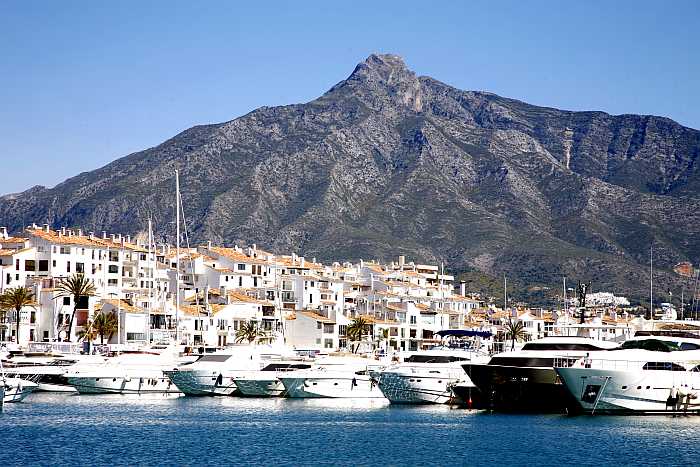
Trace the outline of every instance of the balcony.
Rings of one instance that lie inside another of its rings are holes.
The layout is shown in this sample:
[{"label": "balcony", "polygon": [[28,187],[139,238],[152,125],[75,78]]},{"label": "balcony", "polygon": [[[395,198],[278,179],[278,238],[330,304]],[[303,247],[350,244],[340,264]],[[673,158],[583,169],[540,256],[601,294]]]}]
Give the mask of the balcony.
[{"label": "balcony", "polygon": [[289,292],[283,291],[282,294],[282,301],[288,303],[297,301],[294,293],[293,292]]}]

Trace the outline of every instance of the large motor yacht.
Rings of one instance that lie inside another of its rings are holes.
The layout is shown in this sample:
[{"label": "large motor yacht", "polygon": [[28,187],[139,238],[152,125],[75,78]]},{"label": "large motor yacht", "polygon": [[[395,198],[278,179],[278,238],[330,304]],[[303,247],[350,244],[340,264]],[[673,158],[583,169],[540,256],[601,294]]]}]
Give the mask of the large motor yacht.
[{"label": "large motor yacht", "polygon": [[700,413],[700,339],[696,336],[681,332],[662,332],[657,335],[638,335],[622,344],[620,349],[596,354],[579,359],[572,364],[556,359],[556,371],[570,393],[575,404],[572,409],[591,414],[605,413],[614,414],[629,413],[633,414],[676,413]]},{"label": "large motor yacht", "polygon": [[400,404],[446,404],[455,401],[453,390],[456,386],[469,387],[473,385],[460,366],[465,362],[485,362],[489,359],[487,355],[470,349],[459,349],[437,348],[435,349],[408,353],[403,362],[386,367],[376,378],[379,387],[384,395],[391,403]]},{"label": "large motor yacht", "polygon": [[461,366],[480,392],[474,407],[499,411],[564,413],[567,409],[568,394],[553,368],[555,360],[573,362],[587,355],[592,355],[618,347],[619,343],[582,337],[547,337],[534,341],[525,343],[520,350],[498,353],[485,362],[465,362]]},{"label": "large motor yacht", "polygon": [[[179,355],[179,346],[172,346],[165,349],[157,349],[132,352],[125,352],[107,359],[101,364],[77,364],[73,366],[66,372],[65,377],[72,386],[81,394],[110,394],[179,393],[177,387],[173,385],[163,372],[167,369],[176,365],[182,360]],[[182,357],[187,361],[197,357]]]},{"label": "large motor yacht", "polygon": [[291,398],[385,398],[371,377],[369,373],[381,367],[381,362],[358,356],[329,356],[320,358],[310,369],[294,371],[278,376],[284,387],[286,395]]},{"label": "large motor yacht", "polygon": [[98,355],[83,355],[77,354],[65,355],[39,352],[35,353],[18,353],[12,354],[3,362],[7,376],[21,378],[39,384],[35,391],[56,392],[76,392],[76,388],[69,383],[66,374],[76,368],[91,364],[102,365],[108,361],[106,357]]},{"label": "large motor yacht", "polygon": [[273,361],[294,357],[294,352],[284,346],[262,345],[237,345],[222,351],[202,356],[195,361],[172,367],[164,372],[170,382],[178,388],[180,392],[190,396],[228,396],[241,394],[235,382],[236,378],[264,368]]}]

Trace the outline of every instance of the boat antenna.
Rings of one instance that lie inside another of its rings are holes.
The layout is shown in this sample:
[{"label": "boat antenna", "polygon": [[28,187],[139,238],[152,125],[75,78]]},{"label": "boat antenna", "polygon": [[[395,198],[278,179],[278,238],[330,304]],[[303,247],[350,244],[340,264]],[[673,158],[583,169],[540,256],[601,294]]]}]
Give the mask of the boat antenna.
[{"label": "boat antenna", "polygon": [[650,318],[653,322],[654,318],[653,294],[653,244],[652,242],[650,249]]}]

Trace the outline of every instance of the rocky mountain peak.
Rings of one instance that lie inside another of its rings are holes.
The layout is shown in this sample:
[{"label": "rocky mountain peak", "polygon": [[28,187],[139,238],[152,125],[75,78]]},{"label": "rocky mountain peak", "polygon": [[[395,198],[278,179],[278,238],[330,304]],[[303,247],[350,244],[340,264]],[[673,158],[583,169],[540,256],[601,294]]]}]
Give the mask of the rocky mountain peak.
[{"label": "rocky mountain peak", "polygon": [[361,98],[374,109],[385,108],[387,103],[396,104],[407,107],[418,112],[422,110],[422,100],[419,81],[415,73],[408,68],[400,56],[391,54],[371,54],[367,59],[358,64],[350,76],[333,88],[331,92],[350,86],[353,94]]}]

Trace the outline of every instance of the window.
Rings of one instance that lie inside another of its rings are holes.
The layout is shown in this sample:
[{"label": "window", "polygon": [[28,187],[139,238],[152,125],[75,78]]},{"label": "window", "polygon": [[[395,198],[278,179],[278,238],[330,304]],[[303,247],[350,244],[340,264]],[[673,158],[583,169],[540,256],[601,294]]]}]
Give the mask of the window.
[{"label": "window", "polygon": [[48,261],[49,260],[39,260],[39,271],[44,272],[45,272],[49,270]]},{"label": "window", "polygon": [[52,260],[52,267],[56,267],[56,260]]},{"label": "window", "polygon": [[345,336],[347,331],[347,325],[339,325],[339,335],[341,336]]},{"label": "window", "polygon": [[70,305],[70,299],[71,301],[70,297],[66,296],[67,297],[63,297],[63,305]]},{"label": "window", "polygon": [[319,322],[317,322],[317,329],[319,330],[323,328],[323,323]]},{"label": "window", "polygon": [[410,324],[413,325],[417,324],[417,317],[415,315],[411,315],[413,316],[410,316]]},{"label": "window", "polygon": [[67,247],[64,246],[60,247],[60,254],[70,254],[70,247]]},{"label": "window", "polygon": [[409,337],[412,338],[416,338],[416,329],[410,329],[409,333]]},{"label": "window", "polygon": [[35,260],[25,260],[25,271],[35,271],[36,269],[36,264]]},{"label": "window", "polygon": [[117,251],[109,251],[109,261],[112,262],[118,262],[119,260],[119,252]]},{"label": "window", "polygon": [[108,286],[117,286],[118,284],[118,280],[116,279],[108,279]]},{"label": "window", "polygon": [[69,260],[66,264],[67,272],[71,272],[71,264]]},{"label": "window", "polygon": [[324,348],[333,348],[333,339],[325,339],[324,342]]},{"label": "window", "polygon": [[643,370],[669,371],[687,371],[684,367],[678,364],[670,362],[648,362],[643,366]]},{"label": "window", "polygon": [[85,270],[84,265],[84,263],[80,263],[76,262],[76,272],[79,273],[84,274]]},{"label": "window", "polygon": [[30,324],[32,324],[36,323],[36,311],[31,311],[30,314]]},{"label": "window", "polygon": [[118,272],[118,266],[116,265],[109,265],[108,268],[108,272],[111,274],[117,274]]},{"label": "window", "polygon": [[243,283],[242,277],[239,277],[239,287],[242,287]]},{"label": "window", "polygon": [[20,269],[20,260],[18,259],[16,259],[15,264],[15,269],[18,270]]},{"label": "window", "polygon": [[241,271],[245,271],[246,267],[246,265],[241,263],[238,263],[237,266],[237,270]]},{"label": "window", "polygon": [[326,334],[333,334],[335,329],[335,325],[333,324],[324,324],[323,328],[323,332]]}]

